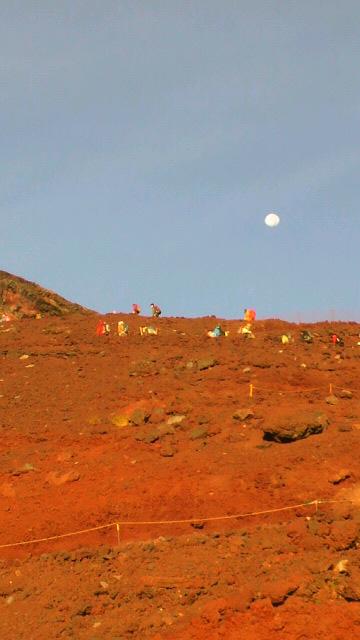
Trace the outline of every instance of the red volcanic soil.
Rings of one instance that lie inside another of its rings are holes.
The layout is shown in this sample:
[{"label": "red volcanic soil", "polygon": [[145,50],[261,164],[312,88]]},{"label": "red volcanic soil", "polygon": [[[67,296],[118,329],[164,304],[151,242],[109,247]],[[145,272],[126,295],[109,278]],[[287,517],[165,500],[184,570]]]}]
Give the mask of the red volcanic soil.
[{"label": "red volcanic soil", "polygon": [[[97,315],[69,315],[65,317],[20,320],[0,325],[0,447],[0,637],[7,640],[67,638],[92,640],[161,639],[298,640],[360,638],[360,471],[359,467],[360,417],[360,366],[359,325],[352,323],[312,325],[314,344],[300,342],[300,326],[273,320],[256,322],[254,341],[237,335],[238,321],[222,321],[230,336],[212,340],[204,334],[216,324],[216,318],[193,319],[169,318],[155,320],[160,335],[140,337],[138,329],[147,319],[110,314],[111,336],[96,337]],[[306,424],[309,414],[327,416],[328,427],[291,443],[264,439],[264,432]],[[119,318],[128,321],[131,333],[125,338],[117,337],[115,327]],[[332,346],[328,335],[335,330],[345,337],[345,347]],[[290,331],[295,341],[282,346],[279,335]],[[15,544],[44,538],[49,540],[23,545]]]}]

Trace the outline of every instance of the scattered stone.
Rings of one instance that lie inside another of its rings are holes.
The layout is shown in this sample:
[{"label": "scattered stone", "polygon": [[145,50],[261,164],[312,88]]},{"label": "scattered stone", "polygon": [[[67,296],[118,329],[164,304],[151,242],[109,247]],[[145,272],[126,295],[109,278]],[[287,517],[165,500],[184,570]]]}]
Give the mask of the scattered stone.
[{"label": "scattered stone", "polygon": [[251,367],[246,367],[245,368],[244,367],[242,371],[243,373],[247,373],[251,372]]},{"label": "scattered stone", "polygon": [[186,416],[184,415],[171,415],[167,420],[167,424],[170,425],[177,426],[179,425],[185,420]]},{"label": "scattered stone", "polygon": [[54,471],[50,472],[46,477],[47,482],[56,486],[60,486],[69,483],[77,481],[80,479],[80,474],[73,470],[66,473],[61,474],[61,473]]},{"label": "scattered stone", "polygon": [[273,424],[263,427],[263,439],[283,443],[289,443],[300,439],[304,439],[312,435],[321,433],[325,430],[329,422],[325,414],[314,412],[309,412],[305,411],[291,414],[286,414],[282,416]]},{"label": "scattered stone", "polygon": [[176,452],[176,449],[175,449],[170,446],[165,446],[160,449],[160,455],[163,457],[173,457]]},{"label": "scattered stone", "polygon": [[350,432],[352,430],[351,426],[347,425],[341,425],[338,427],[338,431],[341,432]]},{"label": "scattered stone", "polygon": [[252,409],[239,409],[233,413],[233,419],[240,421],[244,421],[248,419],[250,419],[254,417],[254,413]]},{"label": "scattered stone", "polygon": [[113,414],[110,418],[110,422],[115,426],[120,428],[125,427],[129,425],[129,419],[127,416],[120,414]]},{"label": "scattered stone", "polygon": [[190,431],[190,439],[193,440],[205,438],[209,436],[208,429],[205,427],[196,427]]},{"label": "scattered stone", "polygon": [[21,360],[25,360],[29,358],[30,356],[28,354],[24,354],[18,358]]},{"label": "scattered stone", "polygon": [[344,389],[343,389],[337,394],[339,398],[346,399],[351,399],[353,398],[353,394],[350,390]]},{"label": "scattered stone", "polygon": [[190,361],[186,363],[186,368],[189,369],[189,370],[194,368],[195,364],[193,361]]},{"label": "scattered stone", "polygon": [[329,482],[333,484],[339,484],[352,476],[350,471],[346,469],[343,469],[333,477],[329,479]]},{"label": "scattered stone", "polygon": [[254,367],[262,369],[266,369],[270,368],[275,365],[271,358],[260,357],[260,358],[256,360],[254,359],[253,363],[252,363]]},{"label": "scattered stone", "polygon": [[31,463],[25,463],[21,468],[13,470],[12,473],[13,476],[19,476],[30,472],[31,471],[35,471],[35,466]]},{"label": "scattered stone", "polygon": [[335,405],[339,402],[338,398],[334,395],[333,394],[328,396],[325,399],[326,403],[330,405]]},{"label": "scattered stone", "polygon": [[204,415],[203,415],[198,418],[198,423],[199,425],[208,424],[210,422],[210,418],[208,416]]},{"label": "scattered stone", "polygon": [[340,592],[342,597],[349,602],[360,602],[360,585],[357,575],[355,579],[348,579],[346,584],[342,586]]},{"label": "scattered stone", "polygon": [[75,615],[77,615],[83,617],[90,615],[92,611],[92,606],[90,605],[84,605],[77,611]]},{"label": "scattered stone", "polygon": [[198,521],[200,522],[192,522],[191,525],[194,529],[196,529],[200,530],[204,528],[204,522]]},{"label": "scattered stone", "polygon": [[149,444],[156,442],[160,438],[160,434],[158,432],[154,431],[149,431],[146,429],[136,430],[135,440]]},{"label": "scattered stone", "polygon": [[171,425],[164,423],[163,424],[159,424],[157,427],[157,431],[158,431],[160,437],[163,436],[170,435],[174,435],[175,433],[175,428]]},{"label": "scattered stone", "polygon": [[337,563],[333,569],[334,573],[340,574],[344,574],[349,575],[347,567],[349,561],[347,560],[349,559],[342,559]]},{"label": "scattered stone", "polygon": [[165,419],[165,410],[161,407],[157,407],[153,409],[149,418],[149,422],[152,423],[157,424],[163,422]]},{"label": "scattered stone", "polygon": [[210,368],[212,368],[219,364],[219,363],[216,359],[210,358],[206,358],[197,361],[197,367],[199,371],[206,370]]},{"label": "scattered stone", "polygon": [[139,426],[149,421],[150,415],[150,411],[142,409],[143,408],[138,408],[133,411],[130,416],[130,421],[133,425],[138,426]]}]

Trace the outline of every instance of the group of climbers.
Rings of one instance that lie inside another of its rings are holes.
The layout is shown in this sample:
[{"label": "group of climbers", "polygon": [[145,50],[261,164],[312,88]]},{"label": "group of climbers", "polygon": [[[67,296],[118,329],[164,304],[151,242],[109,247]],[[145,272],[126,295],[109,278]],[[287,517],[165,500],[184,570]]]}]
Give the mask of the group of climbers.
[{"label": "group of climbers", "polygon": [[[244,309],[244,320],[245,324],[238,329],[238,334],[240,334],[245,338],[255,338],[254,334],[252,330],[252,324],[256,318],[256,314],[255,310],[251,309]],[[213,330],[207,331],[207,336],[212,338],[227,337],[231,332],[223,330],[223,329],[219,323]]]},{"label": "group of climbers", "polygon": [[[244,323],[236,332],[246,339],[255,338],[253,331],[253,324],[256,319],[256,310],[245,308],[243,317]],[[222,328],[221,324],[217,324],[213,329],[206,332],[206,335],[211,338],[229,337],[230,331]],[[110,326],[105,320],[100,319],[96,328],[96,335],[99,336],[109,335],[111,330]],[[300,340],[308,345],[314,343],[314,334],[307,329],[300,330]],[[117,324],[117,336],[124,337],[129,334],[129,327],[125,321],[119,321]],[[149,335],[158,335],[158,327],[146,326],[139,327],[140,336]],[[337,334],[332,332],[330,335],[330,342],[335,346],[344,347],[344,341],[342,337]],[[294,342],[294,339],[290,333],[285,333],[280,336],[281,345],[287,345]],[[150,303],[151,314],[153,318],[158,318],[162,313],[160,307],[154,303]],[[135,315],[141,315],[141,308],[136,302],[132,306],[132,313]],[[360,345],[360,341],[356,344]]]},{"label": "group of climbers", "polygon": [[[100,319],[97,325],[96,330],[96,336],[105,336],[110,334],[111,328],[109,324],[104,320]],[[124,321],[118,321],[117,326],[117,335],[120,337],[126,337],[129,333],[129,328],[128,324]],[[147,335],[158,335],[158,329],[154,327],[150,326],[143,326],[139,328],[140,336]],[[162,312],[159,306],[155,303],[151,303],[150,307],[151,311],[152,318],[159,318]],[[141,307],[135,302],[132,306],[132,313],[135,315],[141,315]]]},{"label": "group of climbers", "polygon": [[[157,304],[153,303],[150,304],[151,313],[152,317],[156,318],[160,317],[161,313],[162,313],[161,309]],[[140,315],[141,313],[141,307],[137,303],[133,303],[132,306],[132,313],[136,315]]]}]

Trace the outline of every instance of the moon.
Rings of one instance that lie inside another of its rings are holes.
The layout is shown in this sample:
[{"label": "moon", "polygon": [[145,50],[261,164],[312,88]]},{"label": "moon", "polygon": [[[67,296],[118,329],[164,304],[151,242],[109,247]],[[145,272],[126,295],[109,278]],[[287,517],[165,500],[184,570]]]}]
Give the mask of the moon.
[{"label": "moon", "polygon": [[277,227],[280,222],[280,217],[275,213],[270,213],[268,214],[267,214],[264,220],[265,224],[270,227]]}]

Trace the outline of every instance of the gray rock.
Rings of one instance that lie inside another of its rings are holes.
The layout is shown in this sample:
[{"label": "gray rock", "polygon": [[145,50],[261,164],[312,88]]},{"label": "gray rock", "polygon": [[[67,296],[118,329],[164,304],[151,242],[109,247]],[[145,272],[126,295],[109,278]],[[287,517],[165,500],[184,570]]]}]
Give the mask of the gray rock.
[{"label": "gray rock", "polygon": [[176,426],[180,425],[185,419],[187,417],[184,415],[171,415],[167,420],[167,424],[169,425]]},{"label": "gray rock", "polygon": [[177,450],[170,446],[163,446],[160,451],[160,455],[163,457],[173,457]]},{"label": "gray rock", "polygon": [[149,418],[149,422],[157,424],[163,422],[165,419],[165,410],[161,407],[157,407],[153,409]]},{"label": "gray rock", "polygon": [[254,417],[254,413],[252,409],[239,409],[233,413],[233,419],[241,421],[245,421],[246,420]]},{"label": "gray rock", "polygon": [[197,365],[199,371],[206,370],[210,368],[212,368],[219,364],[219,363],[216,359],[212,358],[203,358],[205,359],[198,360]]},{"label": "gray rock", "polygon": [[135,439],[138,441],[143,442],[150,444],[159,440],[160,436],[158,432],[154,430],[150,431],[146,429],[142,429],[136,431]]},{"label": "gray rock", "polygon": [[157,431],[160,437],[168,435],[174,435],[175,433],[175,428],[171,425],[164,423],[157,425]]},{"label": "gray rock", "polygon": [[190,433],[190,436],[191,440],[201,439],[204,438],[208,437],[208,431],[206,427],[197,427],[193,429],[192,429]]},{"label": "gray rock", "polygon": [[150,412],[140,408],[139,409],[135,409],[132,413],[130,417],[130,421],[133,425],[138,426],[142,425],[143,424],[148,421],[150,416]]},{"label": "gray rock", "polygon": [[353,398],[353,394],[350,390],[344,389],[341,390],[341,391],[337,393],[337,396],[343,399],[351,399]]},{"label": "gray rock", "polygon": [[319,412],[299,411],[299,412],[282,416],[272,424],[269,424],[263,427],[263,439],[269,441],[273,441],[281,443],[289,443],[300,439],[304,439],[312,435],[321,433],[325,430],[329,422],[325,414]]}]

